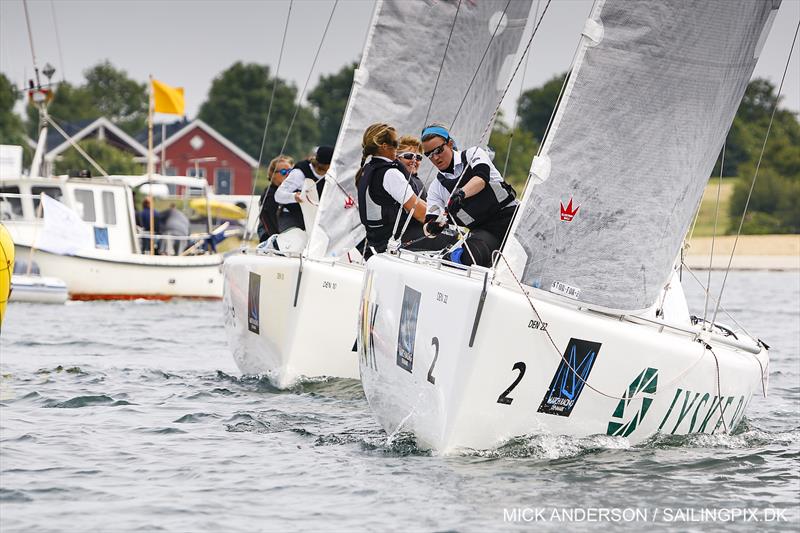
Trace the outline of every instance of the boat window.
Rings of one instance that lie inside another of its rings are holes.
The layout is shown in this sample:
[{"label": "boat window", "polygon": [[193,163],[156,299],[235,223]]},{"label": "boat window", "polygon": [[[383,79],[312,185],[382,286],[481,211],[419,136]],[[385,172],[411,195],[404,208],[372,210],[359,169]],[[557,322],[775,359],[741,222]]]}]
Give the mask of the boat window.
[{"label": "boat window", "polygon": [[20,193],[20,189],[17,187],[0,187],[0,220],[10,220],[22,218],[22,207]]},{"label": "boat window", "polygon": [[63,193],[60,187],[40,186],[31,187],[34,211],[37,217],[41,218],[42,214],[39,212],[40,194],[44,193],[46,195],[56,200],[61,201]]},{"label": "boat window", "polygon": [[79,189],[75,189],[76,210],[81,218],[85,221],[90,222],[95,222],[96,220],[95,207],[93,193],[91,190]]},{"label": "boat window", "polygon": [[231,168],[221,167],[214,170],[215,188],[217,194],[231,194],[232,171]]},{"label": "boat window", "polygon": [[116,225],[116,214],[114,198],[114,193],[111,191],[102,191],[102,199],[104,219],[107,225]]}]

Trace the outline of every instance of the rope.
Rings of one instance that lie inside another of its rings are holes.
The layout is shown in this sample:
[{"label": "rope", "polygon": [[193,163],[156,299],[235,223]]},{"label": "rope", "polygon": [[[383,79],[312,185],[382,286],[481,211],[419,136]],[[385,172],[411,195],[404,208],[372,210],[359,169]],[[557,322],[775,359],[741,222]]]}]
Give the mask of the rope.
[{"label": "rope", "polygon": [[50,0],[50,4],[54,27],[56,40],[59,59],[59,64],[61,72],[61,76],[62,82],[65,81],[65,72],[62,52],[62,48],[59,33],[56,14],[53,0]]},{"label": "rope", "polygon": [[[277,88],[278,78],[283,55],[288,28],[293,2],[293,0],[290,0],[281,44],[277,66],[274,76],[274,80],[266,119],[265,126],[256,169],[256,177],[253,181],[251,196],[255,196],[255,192],[257,181],[258,171],[260,170],[268,132],[275,93]],[[250,229],[247,223],[245,233],[243,236],[243,241],[247,242],[249,237]],[[250,221],[250,214],[253,203],[252,201],[248,203],[247,218],[246,220]],[[261,207],[259,201],[259,209]],[[269,179],[271,182],[271,175]]]},{"label": "rope", "polygon": [[722,422],[725,434],[729,433],[727,425],[724,418],[724,409],[722,405],[721,383],[719,365],[717,356],[713,350],[711,345],[701,340],[698,341],[707,348],[706,349],[710,351],[714,358],[716,369],[716,375],[717,389],[719,401],[718,405],[720,412],[720,419]]},{"label": "rope", "polygon": [[[629,397],[625,396],[621,397],[606,393],[590,385],[572,366],[558,347],[551,335],[549,329],[544,329],[544,332],[559,357],[566,365],[569,369],[586,387],[603,396],[612,399],[630,401],[642,396],[642,392]],[[519,288],[521,292],[526,298],[536,318],[543,322],[541,315],[535,307],[532,300],[511,268],[504,254],[499,250],[494,252],[505,262],[508,269]],[[669,388],[678,382],[698,365],[703,358],[705,347],[700,357],[696,360],[675,378],[662,387],[662,391]]]},{"label": "rope", "polygon": [[764,139],[759,157],[739,225],[721,287],[716,308],[711,323],[715,322],[724,289],[741,232],[749,204],[758,175],[768,139],[777,109],[785,79],[800,27],[800,21],[799,21],[795,32],[777,94],[768,126]]},{"label": "rope", "polygon": [[284,151],[294,123],[304,97],[319,55],[323,45],[339,0],[335,0],[335,1],[321,39],[313,60],[310,70],[302,91],[299,96],[296,107],[288,128],[287,133],[280,151],[279,153],[283,153]]}]

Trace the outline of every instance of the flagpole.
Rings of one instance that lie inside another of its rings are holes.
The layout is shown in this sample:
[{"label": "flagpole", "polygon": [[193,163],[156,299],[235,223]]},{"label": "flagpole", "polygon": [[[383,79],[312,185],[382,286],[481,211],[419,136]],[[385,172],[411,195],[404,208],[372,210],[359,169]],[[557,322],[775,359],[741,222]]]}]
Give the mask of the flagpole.
[{"label": "flagpole", "polygon": [[152,177],[153,169],[153,83],[152,74],[149,77],[149,99],[148,122],[148,158],[147,162],[148,176],[148,186],[149,214],[149,227],[150,237],[149,241],[150,255],[154,255],[154,214],[153,191]]}]

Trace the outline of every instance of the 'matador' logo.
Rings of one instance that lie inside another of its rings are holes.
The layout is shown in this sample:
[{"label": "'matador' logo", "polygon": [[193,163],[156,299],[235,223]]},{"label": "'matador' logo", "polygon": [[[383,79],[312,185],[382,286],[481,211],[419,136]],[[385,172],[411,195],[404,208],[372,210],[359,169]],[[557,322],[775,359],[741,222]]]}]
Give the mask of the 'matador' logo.
[{"label": "'matador' logo", "polygon": [[[638,427],[648,411],[654,398],[657,388],[658,370],[648,367],[639,374],[631,383],[618,404],[612,416],[612,420],[608,422],[607,435],[627,437]],[[635,400],[642,399],[639,409],[635,411],[631,404]]]}]

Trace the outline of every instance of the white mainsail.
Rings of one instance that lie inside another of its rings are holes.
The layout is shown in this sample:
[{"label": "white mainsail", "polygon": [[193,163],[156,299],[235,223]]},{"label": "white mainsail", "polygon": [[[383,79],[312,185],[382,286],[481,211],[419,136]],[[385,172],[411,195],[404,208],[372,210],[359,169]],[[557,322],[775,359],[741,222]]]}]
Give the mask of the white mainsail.
[{"label": "white mainsail", "polygon": [[618,310],[642,310],[654,304],[667,279],[756,63],[781,0],[694,1],[674,0],[598,0],[586,25],[577,58],[549,133],[531,168],[531,179],[505,251],[510,263],[525,284],[569,296],[581,302]]},{"label": "white mainsail", "polygon": [[355,246],[364,236],[357,209],[348,199],[357,197],[354,179],[362,155],[361,143],[364,130],[372,123],[385,122],[395,126],[400,134],[418,135],[427,122],[439,122],[452,127],[451,131],[462,147],[478,143],[496,107],[512,71],[533,0],[430,1],[384,0],[377,4],[359,68],[356,72],[352,90],[337,141],[333,160],[308,247],[308,255],[314,257],[340,257]]}]

